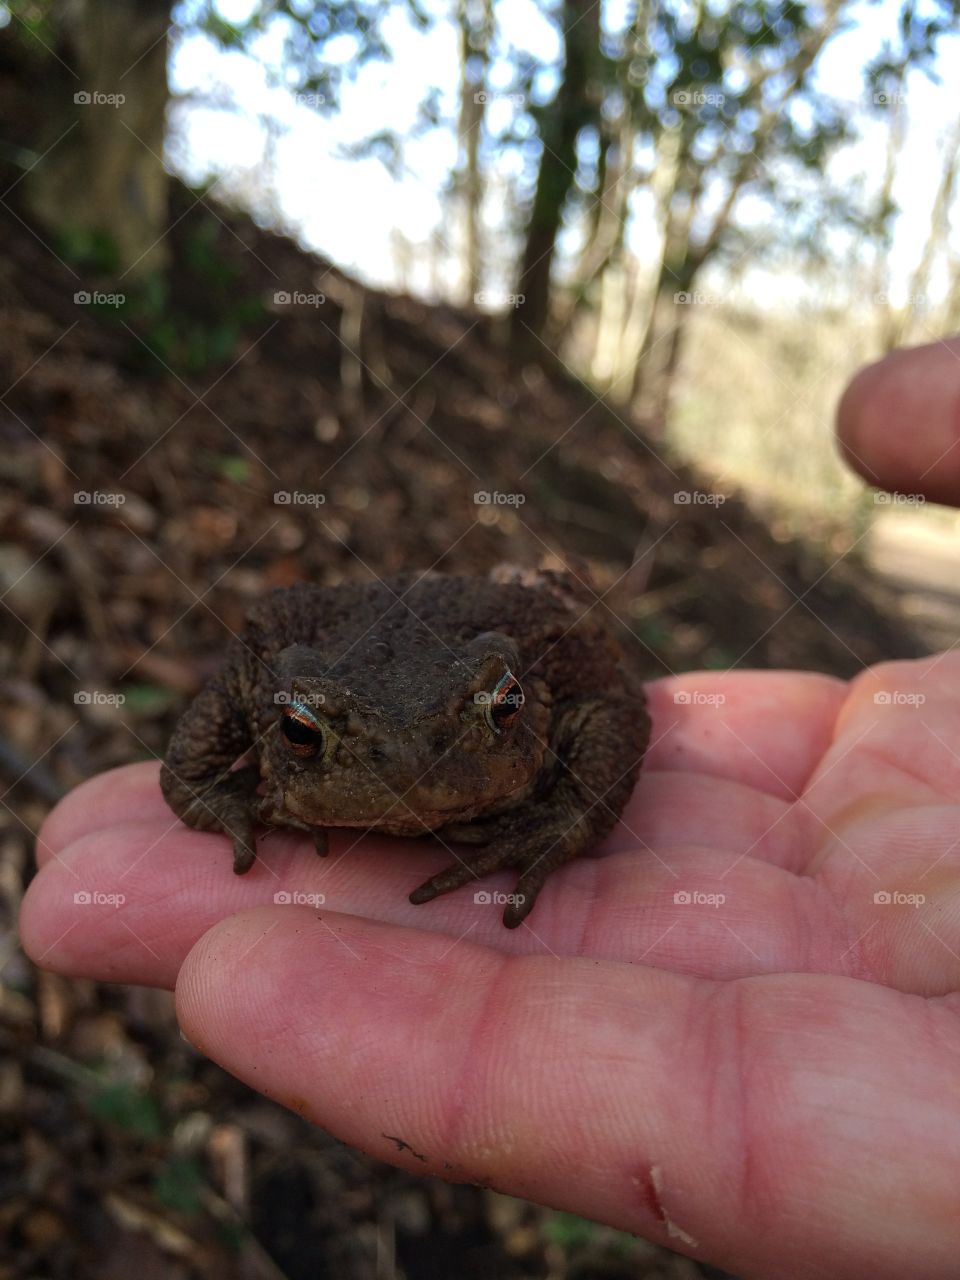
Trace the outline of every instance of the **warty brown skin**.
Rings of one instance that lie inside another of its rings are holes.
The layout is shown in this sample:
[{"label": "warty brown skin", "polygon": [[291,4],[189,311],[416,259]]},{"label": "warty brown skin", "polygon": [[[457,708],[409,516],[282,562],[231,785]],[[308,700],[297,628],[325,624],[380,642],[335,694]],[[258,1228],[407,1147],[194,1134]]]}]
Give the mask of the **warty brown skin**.
[{"label": "warty brown skin", "polygon": [[593,593],[570,574],[503,567],[487,578],[408,574],[380,581],[324,587],[301,584],[273,592],[252,609],[220,672],[199,694],[176,726],[161,772],[162,792],[175,813],[191,827],[227,834],[233,841],[235,872],[245,873],[256,859],[255,823],[291,826],[312,832],[317,852],[325,853],[327,828],[352,827],[408,836],[433,831],[443,840],[477,845],[409,895],[418,904],[505,867],[518,868],[518,881],[502,918],[512,928],[531,911],[540,888],[554,869],[589,849],[616,824],[637,777],[650,730],[641,683],[607,627]]}]

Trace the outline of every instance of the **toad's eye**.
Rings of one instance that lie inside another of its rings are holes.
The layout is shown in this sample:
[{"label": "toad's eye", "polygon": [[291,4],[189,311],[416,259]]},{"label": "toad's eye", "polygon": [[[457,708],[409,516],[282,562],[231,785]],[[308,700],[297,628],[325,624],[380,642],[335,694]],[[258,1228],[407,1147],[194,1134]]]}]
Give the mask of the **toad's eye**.
[{"label": "toad's eye", "polygon": [[516,720],[522,709],[524,702],[524,696],[521,685],[515,676],[509,670],[498,681],[485,704],[485,715],[488,722],[495,732],[502,732]]},{"label": "toad's eye", "polygon": [[285,739],[293,752],[301,757],[308,758],[317,754],[323,744],[323,731],[318,720],[306,706],[299,702],[294,702],[284,711],[280,727]]}]

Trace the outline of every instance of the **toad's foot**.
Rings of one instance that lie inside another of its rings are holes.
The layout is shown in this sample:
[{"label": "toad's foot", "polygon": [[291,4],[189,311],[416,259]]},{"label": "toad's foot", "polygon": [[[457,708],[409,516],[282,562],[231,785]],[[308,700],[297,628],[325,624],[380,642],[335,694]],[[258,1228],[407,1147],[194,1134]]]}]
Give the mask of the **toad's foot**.
[{"label": "toad's foot", "polygon": [[522,819],[516,813],[480,821],[471,830],[471,823],[443,829],[443,835],[460,840],[464,831],[473,842],[482,841],[487,847],[471,852],[421,885],[410,894],[410,902],[421,905],[502,868],[513,867],[519,869],[520,874],[503,914],[503,924],[508,928],[518,927],[532,910],[539,891],[552,871],[581,852],[591,840],[591,834],[580,821],[558,829],[556,811],[538,807],[532,811],[526,810]]},{"label": "toad's foot", "polygon": [[247,766],[219,776],[212,782],[191,782],[178,776],[165,764],[161,771],[160,784],[168,803],[186,824],[196,829],[224,833],[233,841],[234,862],[233,869],[236,874],[244,874],[251,868],[257,856],[253,825],[257,807],[256,789],[259,781],[259,767]]}]

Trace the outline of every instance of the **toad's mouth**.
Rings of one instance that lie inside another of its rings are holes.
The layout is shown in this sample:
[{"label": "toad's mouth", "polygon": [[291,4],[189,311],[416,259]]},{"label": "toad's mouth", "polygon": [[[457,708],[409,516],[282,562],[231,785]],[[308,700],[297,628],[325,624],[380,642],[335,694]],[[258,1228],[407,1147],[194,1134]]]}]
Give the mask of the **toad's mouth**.
[{"label": "toad's mouth", "polygon": [[296,795],[285,795],[283,807],[289,815],[310,826],[384,831],[388,834],[413,834],[431,831],[450,823],[468,821],[473,817],[505,804],[529,786],[529,780],[524,779],[508,790],[496,791],[469,802],[460,797],[448,804],[431,803],[420,805],[402,795],[391,797],[380,811],[357,812],[355,807],[333,803],[319,811],[313,806],[299,803]]}]

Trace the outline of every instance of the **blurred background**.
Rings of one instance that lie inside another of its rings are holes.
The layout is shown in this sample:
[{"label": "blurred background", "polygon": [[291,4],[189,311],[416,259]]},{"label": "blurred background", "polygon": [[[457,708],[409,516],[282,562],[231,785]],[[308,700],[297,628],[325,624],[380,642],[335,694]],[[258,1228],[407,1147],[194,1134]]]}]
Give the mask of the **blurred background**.
[{"label": "blurred background", "polygon": [[186,0],[20,0],[0,5],[0,868],[0,1277],[406,1277],[694,1277],[718,1273],[599,1226],[483,1190],[413,1177],[355,1153],[226,1077],[179,1038],[169,993],[67,981],[32,968],[16,943],[16,909],[32,871],[32,835],[58,794],[100,769],[161,755],[176,715],[217,666],[224,642],[264,590],[303,579],[331,583],[412,568],[483,573],[495,563],[584,562],[648,676],[700,667],[789,666],[852,676],[865,664],[955,644],[960,616],[956,514],[913,495],[877,493],[841,466],[831,436],[836,399],[858,366],[899,345],[937,341],[960,322],[960,120],[957,6],[930,0],[578,4],[544,0]]}]

